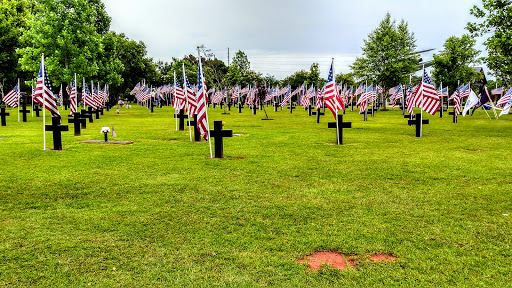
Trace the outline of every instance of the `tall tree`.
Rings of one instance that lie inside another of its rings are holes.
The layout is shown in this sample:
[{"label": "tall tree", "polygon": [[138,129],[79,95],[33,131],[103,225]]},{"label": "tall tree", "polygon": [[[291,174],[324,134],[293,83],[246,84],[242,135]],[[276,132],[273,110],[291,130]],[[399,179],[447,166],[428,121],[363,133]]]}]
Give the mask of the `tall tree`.
[{"label": "tall tree", "polygon": [[[100,70],[106,68],[99,66],[106,63],[101,61],[104,45],[102,38],[108,31],[110,24],[110,18],[106,13],[104,4],[99,0],[39,0],[36,8],[38,12],[29,20],[28,29],[23,35],[22,40],[27,47],[18,49],[23,70],[33,72],[35,77],[38,71],[41,54],[44,53],[49,73],[56,84],[63,82],[71,82],[76,72],[80,77],[92,78],[98,74]],[[116,76],[108,75],[118,73],[117,69],[110,70],[107,67],[103,74],[108,80],[119,80]]]},{"label": "tall tree", "polygon": [[376,84],[382,84],[385,91],[389,88],[401,83],[408,82],[409,74],[416,72],[418,61],[418,55],[413,53],[416,48],[414,33],[409,31],[407,22],[402,20],[397,24],[396,20],[391,20],[391,16],[388,12],[376,29],[372,31],[364,41],[362,57],[358,57],[351,66],[354,73],[354,77],[359,81],[367,80]]},{"label": "tall tree", "polygon": [[304,70],[300,70],[282,80],[281,82],[283,86],[290,84],[292,88],[293,89],[294,89],[300,86],[307,81],[308,75],[310,74],[306,71]]},{"label": "tall tree", "polygon": [[336,79],[336,83],[341,83],[345,86],[349,87],[357,85],[356,84],[354,78],[354,74],[351,72],[345,74],[341,73],[337,74],[335,78]]},{"label": "tall tree", "polygon": [[326,82],[326,80],[320,77],[320,72],[319,65],[318,63],[314,63],[310,66],[310,70],[307,77],[307,83],[311,85],[312,84],[318,89],[322,87]]},{"label": "tall tree", "polygon": [[476,5],[470,10],[471,14],[482,22],[471,22],[467,24],[466,29],[470,32],[473,37],[478,37],[483,36],[488,37],[484,42],[489,56],[483,58],[483,60],[493,75],[505,81],[508,85],[512,85],[512,1],[508,0],[482,0],[483,7],[481,8]]},{"label": "tall tree", "polygon": [[15,1],[9,0],[7,1],[0,1],[0,85],[4,84],[8,87],[13,86],[16,81],[16,78],[24,79],[24,75],[20,75],[19,56],[16,52],[16,49],[21,48],[22,44],[19,40],[27,26],[27,22],[30,17],[32,8],[34,4],[30,1],[20,0]]},{"label": "tall tree", "polygon": [[236,67],[241,73],[250,69],[250,63],[247,56],[243,51],[240,50],[236,52],[232,62],[231,65],[232,66]]},{"label": "tall tree", "polygon": [[432,65],[434,68],[432,74],[439,85],[442,81],[443,86],[448,87],[450,91],[455,91],[459,81],[462,83],[467,83],[473,80],[479,80],[480,73],[478,73],[469,65],[474,64],[478,61],[477,58],[480,53],[480,51],[474,48],[476,41],[468,35],[464,35],[460,37],[453,36],[448,38],[444,44],[444,49],[437,54],[434,54],[434,58]]}]

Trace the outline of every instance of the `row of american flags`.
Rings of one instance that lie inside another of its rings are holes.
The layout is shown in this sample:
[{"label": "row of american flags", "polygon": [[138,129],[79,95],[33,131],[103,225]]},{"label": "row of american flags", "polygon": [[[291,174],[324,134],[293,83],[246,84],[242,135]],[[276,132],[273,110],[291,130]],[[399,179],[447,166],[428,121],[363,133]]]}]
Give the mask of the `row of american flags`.
[{"label": "row of american flags", "polygon": [[[60,117],[58,106],[62,106],[64,102],[64,96],[63,89],[61,84],[57,98],[53,92],[53,88],[44,62],[44,56],[42,56],[41,63],[35,88],[32,89],[32,100],[49,111],[54,117]],[[82,104],[97,109],[103,106],[109,99],[109,88],[106,83],[102,89],[98,83],[94,84],[91,80],[91,90],[87,85],[87,84],[83,78],[82,87]],[[79,88],[75,77],[74,81],[66,87],[66,91],[69,97],[70,115],[72,115],[77,112],[78,104],[78,94]],[[9,106],[14,108],[19,106],[21,97],[20,84],[18,82],[13,89],[6,94],[2,99],[2,101]]]},{"label": "row of american flags", "polygon": [[[266,87],[266,97],[261,101],[257,96],[257,87],[251,85],[241,88],[237,83],[233,88],[218,90],[214,87],[206,91],[204,102],[214,104],[227,103],[231,100],[230,104],[257,105],[271,102],[283,107],[289,104],[293,96],[297,95],[299,105],[305,107],[314,104],[317,110],[324,106],[332,112],[335,118],[338,112],[343,109],[357,97],[356,105],[360,107],[360,113],[366,111],[368,107],[379,100],[379,94],[383,95],[383,88],[377,85],[362,83],[357,88],[344,86],[340,83],[336,83],[334,77],[333,62],[332,62],[326,84],[321,88],[317,89],[312,84],[309,88],[305,83],[293,90],[290,85],[283,87]],[[434,116],[441,105],[441,98],[449,96],[448,88],[441,85],[436,90],[432,79],[424,69],[421,82],[412,87],[411,80],[408,86],[400,84],[392,88],[388,91],[390,101],[394,108],[399,100],[406,106],[409,113],[413,114],[415,106]],[[190,84],[183,68],[183,83],[177,83],[175,75],[173,84],[159,87],[153,89],[143,84],[138,83],[131,92],[139,102],[145,103],[151,99],[172,99],[172,106],[178,111],[184,108],[188,115],[194,115],[197,110],[197,95],[198,87]],[[454,103],[454,110],[457,115],[461,114],[462,99],[469,97],[471,92],[470,83],[459,86],[447,100]],[[495,106],[505,106],[506,110],[511,108],[512,87],[501,98]],[[484,105],[483,99],[490,99],[486,88],[486,95],[478,97]],[[493,94],[502,93],[503,88],[491,90]]]}]

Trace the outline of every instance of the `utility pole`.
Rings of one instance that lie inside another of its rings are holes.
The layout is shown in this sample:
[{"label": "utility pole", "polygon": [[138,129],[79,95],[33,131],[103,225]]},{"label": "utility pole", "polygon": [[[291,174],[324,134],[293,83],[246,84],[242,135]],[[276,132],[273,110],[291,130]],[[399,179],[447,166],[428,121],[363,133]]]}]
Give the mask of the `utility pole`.
[{"label": "utility pole", "polygon": [[228,49],[228,68],[230,65],[230,59],[229,46]]}]

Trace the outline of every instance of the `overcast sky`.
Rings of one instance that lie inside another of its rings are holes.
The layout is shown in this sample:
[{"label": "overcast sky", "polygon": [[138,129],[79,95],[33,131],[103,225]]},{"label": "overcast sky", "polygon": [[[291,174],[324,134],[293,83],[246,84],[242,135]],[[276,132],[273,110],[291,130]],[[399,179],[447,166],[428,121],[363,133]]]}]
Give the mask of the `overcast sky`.
[{"label": "overcast sky", "polygon": [[[227,63],[227,52],[229,47],[231,59],[236,51],[241,50],[247,54],[252,69],[265,74],[271,74],[280,79],[301,69],[309,70],[310,65],[314,62],[319,62],[323,78],[327,75],[331,58],[335,58],[335,73],[350,71],[349,66],[361,52],[361,47],[368,34],[376,28],[388,11],[393,19],[407,21],[417,40],[418,49],[436,48],[435,52],[441,50],[446,39],[451,36],[460,36],[466,32],[464,28],[467,22],[476,20],[468,13],[474,4],[481,6],[481,0],[322,0],[312,1],[290,0],[259,0],[255,1],[237,0],[186,0],[182,1],[156,0],[137,1],[133,0],[104,0],[108,14],[112,17],[111,30],[124,33],[131,39],[144,42],[147,47],[148,55],[156,60],[170,61],[174,57],[180,58],[187,54],[197,54],[196,46],[203,44],[219,58]],[[480,40],[477,48],[485,52]],[[431,53],[423,56],[431,59]]]}]

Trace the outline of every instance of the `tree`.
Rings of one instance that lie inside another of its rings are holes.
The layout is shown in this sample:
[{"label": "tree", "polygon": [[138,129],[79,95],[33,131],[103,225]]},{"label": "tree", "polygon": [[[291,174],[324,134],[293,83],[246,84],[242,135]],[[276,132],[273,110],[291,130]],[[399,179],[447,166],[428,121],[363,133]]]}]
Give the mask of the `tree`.
[{"label": "tree", "polygon": [[8,87],[14,86],[17,78],[23,79],[29,75],[21,75],[20,71],[19,60],[20,56],[15,51],[23,46],[20,40],[19,40],[27,26],[27,22],[30,17],[33,6],[33,2],[22,0],[17,1],[0,1],[0,85],[4,84]]},{"label": "tree", "polygon": [[354,79],[354,74],[350,72],[345,74],[341,73],[337,74],[335,78],[337,83],[342,83],[344,87],[345,86],[349,87],[353,86],[356,86],[356,83]]},{"label": "tree", "polygon": [[482,58],[482,59],[490,70],[492,74],[498,78],[503,79],[508,85],[512,85],[512,2],[508,0],[482,0],[483,9],[475,5],[470,11],[470,14],[483,21],[479,23],[473,22],[468,23],[466,27],[473,37],[478,37],[490,35],[484,42],[489,56]]},{"label": "tree", "polygon": [[287,77],[281,81],[282,85],[282,86],[286,86],[288,84],[292,85],[291,86],[293,90],[294,89],[300,86],[307,81],[308,75],[310,74],[306,71],[304,70],[300,70]]},{"label": "tree", "polygon": [[326,80],[320,77],[319,63],[314,63],[310,66],[310,70],[307,77],[307,83],[311,85],[311,84],[315,86],[318,89],[323,86],[326,82]]},{"label": "tree", "polygon": [[375,84],[383,85],[384,91],[400,83],[406,83],[409,79],[409,75],[416,71],[418,62],[418,55],[413,53],[416,47],[414,33],[409,32],[408,25],[403,19],[398,23],[387,13],[385,17],[380,23],[378,27],[369,34],[367,39],[364,40],[363,53],[362,57],[358,57],[351,66],[356,80],[361,81],[367,80]]},{"label": "tree", "polygon": [[119,73],[117,62],[113,67],[105,65],[110,59],[102,61],[104,50],[103,36],[107,33],[110,25],[110,18],[106,13],[104,4],[99,0],[39,0],[37,6],[37,11],[29,21],[26,27],[29,27],[21,38],[26,47],[16,50],[21,57],[20,61],[23,70],[32,72],[35,77],[39,69],[41,53],[45,53],[45,62],[52,79],[55,84],[63,82],[71,82],[76,72],[79,77],[92,78],[98,75],[103,68],[102,75],[109,81],[119,81],[118,77],[112,74]]},{"label": "tree", "polygon": [[433,69],[432,74],[438,85],[442,82],[443,86],[448,87],[450,91],[455,91],[459,81],[462,83],[467,83],[473,80],[480,80],[476,77],[480,77],[480,73],[477,73],[472,67],[468,66],[477,62],[477,58],[480,52],[474,48],[476,41],[466,34],[460,37],[453,36],[447,39],[443,46],[444,50],[440,51],[439,54],[434,54],[434,59],[432,63]]},{"label": "tree", "polygon": [[250,69],[250,63],[245,53],[244,52],[239,50],[239,51],[236,52],[232,62],[231,65],[238,69],[240,72],[244,72]]}]

